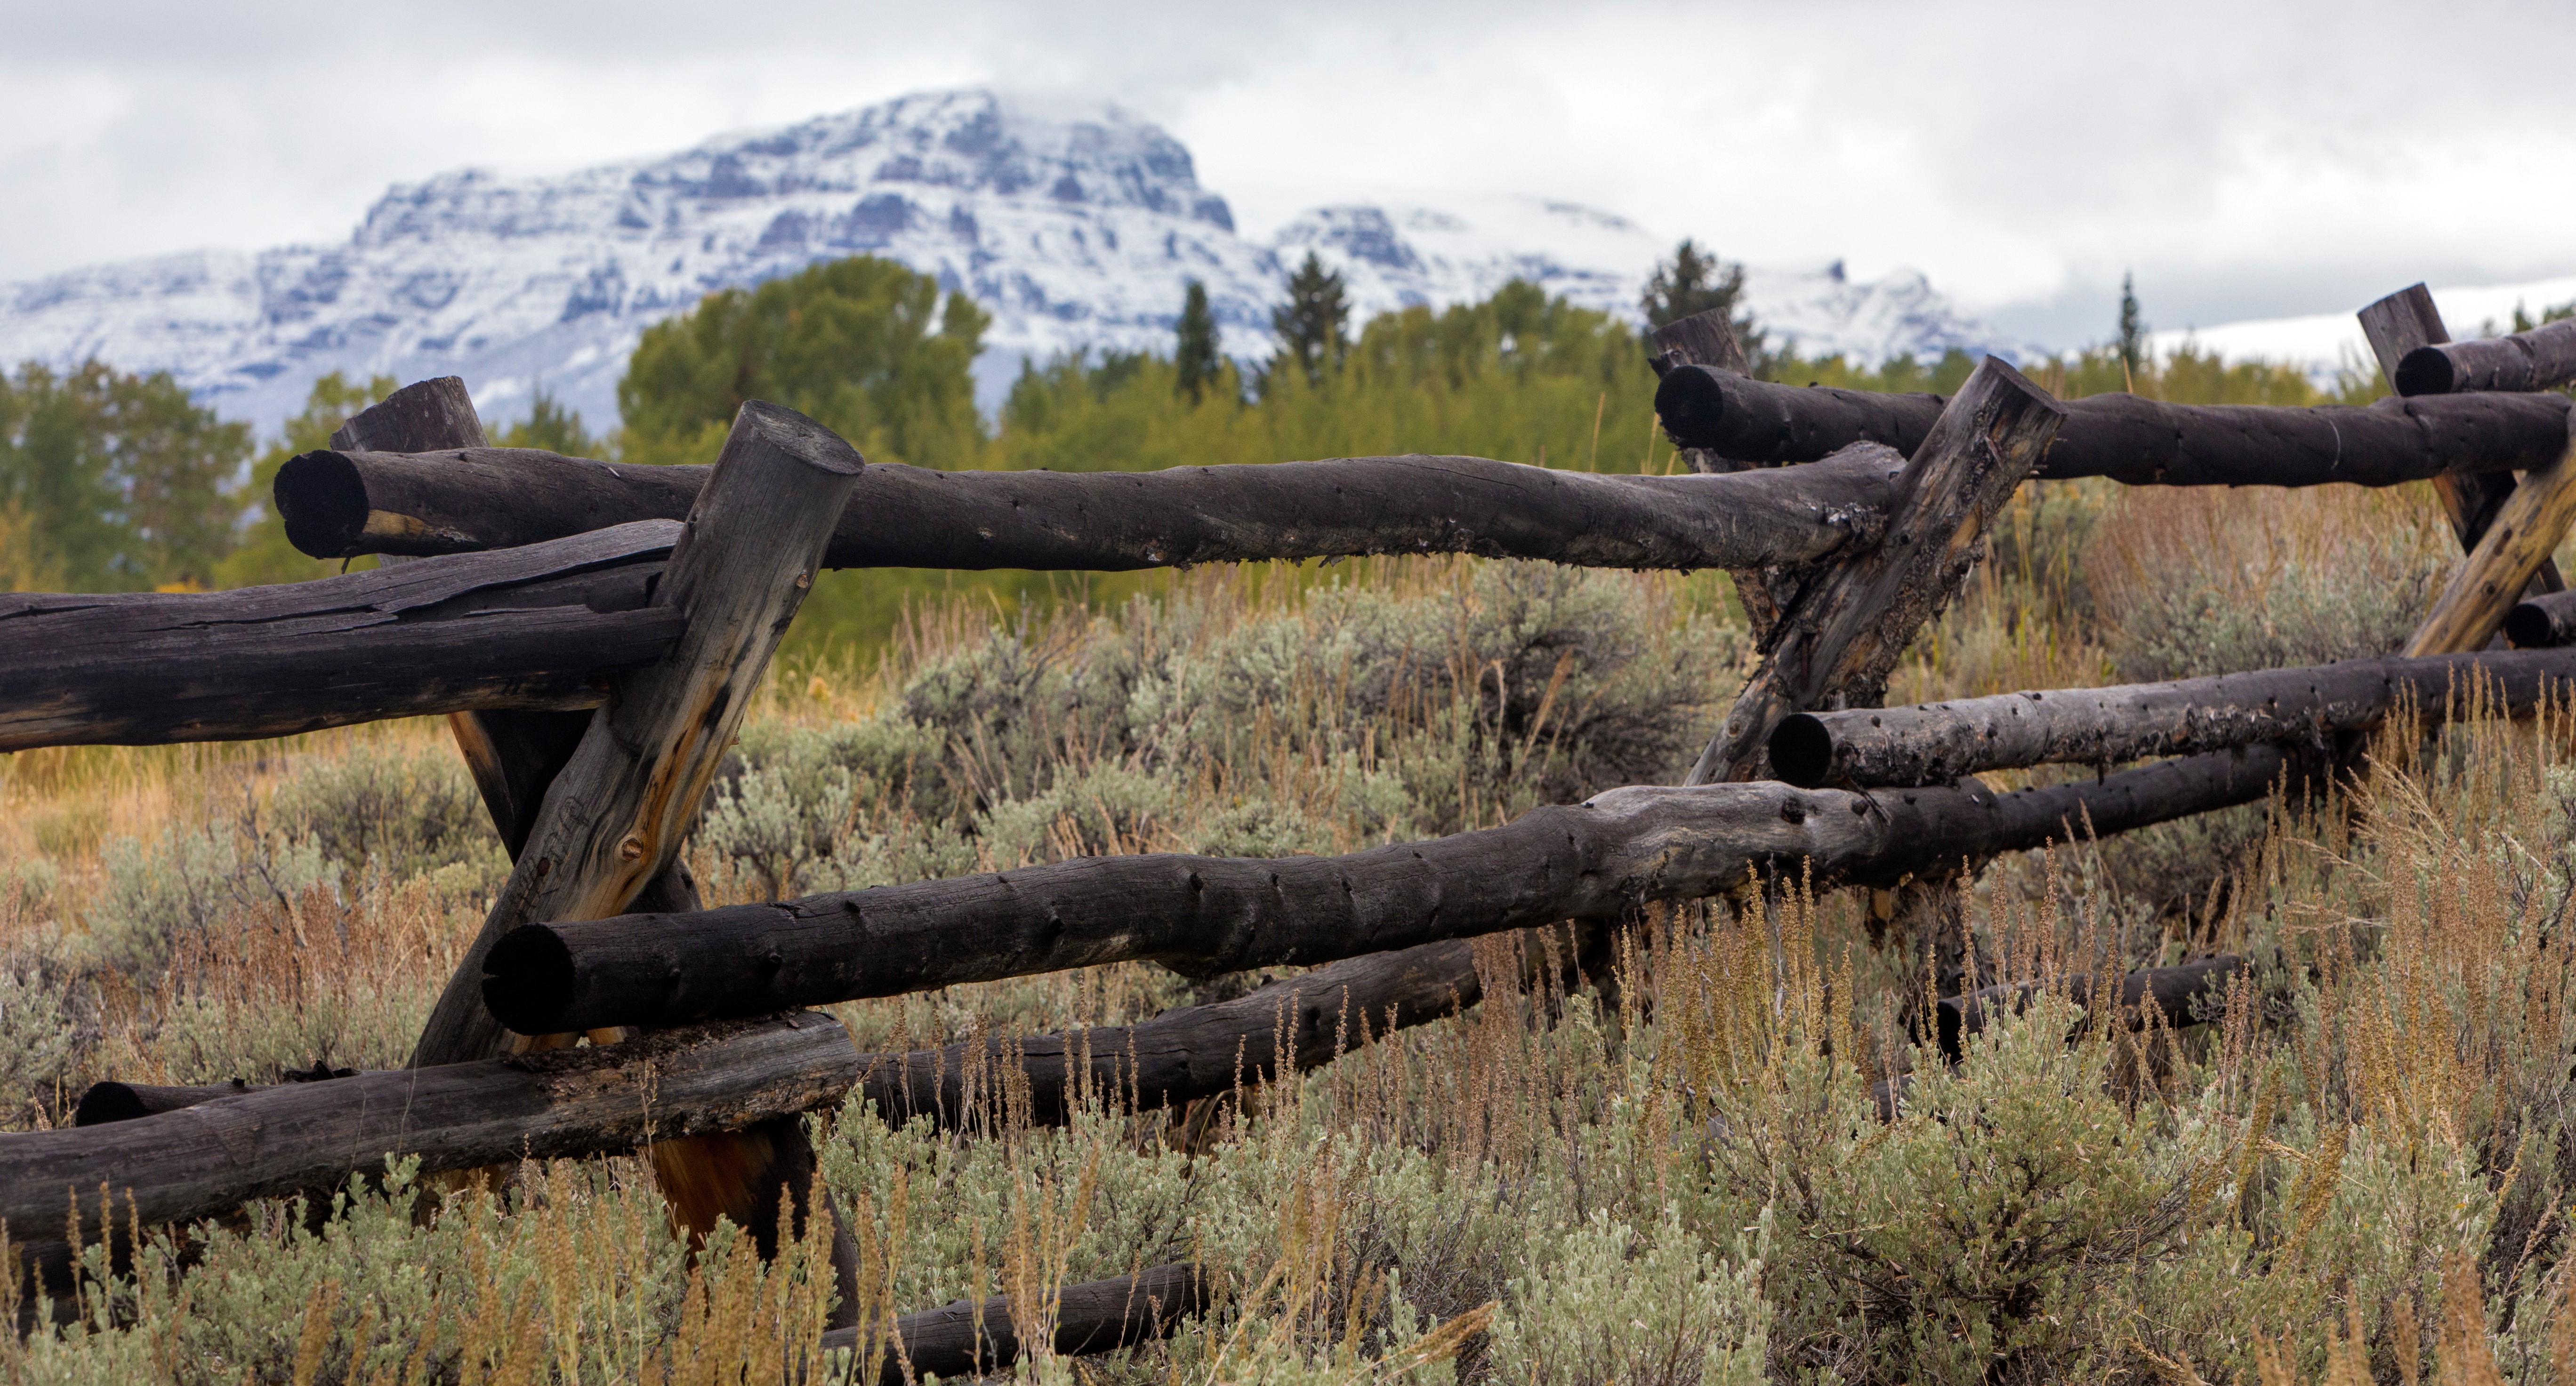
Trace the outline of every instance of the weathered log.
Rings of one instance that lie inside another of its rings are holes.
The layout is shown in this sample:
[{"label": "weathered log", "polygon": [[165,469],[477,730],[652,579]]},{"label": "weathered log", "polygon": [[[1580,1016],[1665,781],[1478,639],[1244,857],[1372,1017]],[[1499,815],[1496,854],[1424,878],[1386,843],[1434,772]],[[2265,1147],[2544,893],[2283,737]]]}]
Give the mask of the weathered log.
[{"label": "weathered log", "polygon": [[[2172,967],[2134,970],[2120,980],[2115,1007],[2128,1014],[2132,1024],[2143,1023],[2143,1009],[2152,1004],[2166,1025],[2178,1028],[2196,1023],[2192,1004],[2215,988],[2222,988],[2244,965],[2235,955],[2221,955]],[[2088,974],[2079,974],[2047,986],[2035,982],[2000,985],[1937,1001],[1937,1041],[1944,1058],[1956,1063],[1963,1056],[1965,1037],[1979,1033],[1996,1017],[2017,1013],[2042,989],[2057,991],[2088,1007],[2095,1000]]]},{"label": "weathered log", "polygon": [[[1170,1335],[1185,1319],[1205,1313],[1217,1296],[1212,1277],[1193,1264],[1171,1264],[1124,1276],[1066,1285],[1057,1291],[1052,1349],[1056,1356],[1095,1355]],[[995,1296],[981,1301],[961,1300],[936,1309],[901,1316],[892,1324],[892,1337],[903,1348],[898,1355],[892,1344],[871,1342],[884,1356],[877,1379],[885,1386],[903,1386],[932,1374],[950,1380],[1007,1371],[1024,1351],[1008,1298]],[[827,1331],[822,1340],[824,1351],[857,1351],[863,1346],[860,1327]]]},{"label": "weathered log", "polygon": [[1885,678],[1918,629],[1942,609],[1986,549],[1985,526],[2030,470],[2064,420],[2064,410],[1999,358],[1987,357],[1908,460],[1898,482],[1899,496],[1880,542],[1805,581],[1770,632],[1761,663],[1683,783],[1691,785],[1759,778],[1765,744],[1781,716],[1819,706],[1829,693],[1854,706],[1880,702]]},{"label": "weathered log", "polygon": [[1166,854],[1081,858],[1007,872],[680,914],[533,925],[515,930],[488,954],[483,996],[501,1022],[521,1031],[654,1024],[901,993],[1121,961],[1153,960],[1197,976],[1271,965],[1304,965],[1570,919],[1615,921],[1645,901],[1703,898],[1733,889],[1756,871],[1796,873],[1808,862],[1818,883],[1889,885],[1969,859],[2105,834],[2262,797],[2286,763],[2276,747],[2143,766],[2095,781],[1999,794],[1980,786],[1855,793],[1765,783],[1616,789],[1577,806],[1541,807],[1502,827],[1328,858],[1242,859]]},{"label": "weathered log", "polygon": [[2461,343],[2446,342],[2419,346],[2403,355],[2391,382],[2402,396],[2417,396],[2486,391],[2523,392],[2550,390],[2576,381],[2576,319],[2565,319],[2516,334]]},{"label": "weathered log", "polygon": [[825,1015],[806,1013],[653,1035],[624,1043],[266,1088],[115,1124],[0,1135],[0,1224],[28,1230],[65,1228],[76,1195],[86,1225],[95,1225],[104,1184],[122,1221],[129,1210],[146,1225],[221,1214],[251,1199],[341,1185],[353,1174],[382,1172],[387,1159],[418,1155],[424,1172],[626,1150],[675,1137],[727,1130],[837,1102],[861,1080],[862,1062],[843,1027]]},{"label": "weathered log", "polygon": [[1808,787],[1944,784],[1981,771],[2057,763],[2108,765],[2155,756],[2192,754],[2259,742],[2321,745],[2330,734],[2375,727],[2401,698],[2439,715],[2453,691],[2466,694],[2473,679],[2486,681],[2496,710],[2515,717],[2532,711],[2548,688],[2564,699],[2576,674],[2576,651],[2502,651],[2417,659],[2389,657],[2156,683],[2015,693],[1898,708],[1795,714],[1783,719],[1768,741],[1770,766],[1787,783]]},{"label": "weathered log", "polygon": [[1649,361],[1659,376],[1680,365],[1699,365],[1744,374],[1748,369],[1748,359],[1733,330],[1728,311],[1720,307],[1693,314],[1654,329],[1648,336]]},{"label": "weathered log", "polygon": [[794,412],[756,402],[743,406],[709,486],[700,494],[656,594],[656,605],[685,613],[686,627],[667,653],[621,678],[617,697],[592,723],[574,757],[549,787],[528,847],[426,1025],[411,1062],[420,1066],[492,1056],[510,1042],[475,999],[482,955],[505,931],[529,921],[595,919],[622,911],[673,859],[768,660],[809,585],[825,538],[863,464],[841,439]]},{"label": "weathered log", "polygon": [[[965,1124],[979,1104],[1007,1095],[1017,1118],[1038,1126],[1065,1124],[1088,1093],[1119,1108],[1149,1111],[1226,1093],[1237,1084],[1288,1073],[1310,1071],[1395,1030],[1431,1023],[1479,1003],[1484,992],[1472,942],[1461,939],[1352,958],[1262,986],[1231,1001],[1177,1008],[1132,1025],[950,1045],[938,1050],[872,1056],[863,1091],[887,1120],[898,1124],[924,1112],[945,1129]],[[1521,971],[1573,964],[1571,939],[1545,940],[1532,930],[1521,942]]]},{"label": "weathered log", "polygon": [[[1719,478],[1594,475],[1465,457],[1402,456],[1181,468],[1143,473],[943,472],[882,463],[867,468],[826,552],[824,566],[1124,571],[1194,564],[1380,554],[1454,552],[1630,569],[1705,569],[1806,562],[1870,541],[1889,478],[1869,463]],[[321,452],[294,458],[279,473],[274,494],[292,540],[307,554],[444,553],[524,544],[638,518],[683,516],[705,481],[706,469],[608,463],[527,450],[470,449],[427,455]]]},{"label": "weathered log", "polygon": [[[2448,331],[2425,285],[2420,282],[2365,306],[2356,316],[2384,378],[2394,390],[2404,357],[2416,349],[2450,342]],[[2476,475],[2452,474],[2431,478],[2433,489],[2448,515],[2463,552],[2474,549],[2517,484],[2513,476],[2491,471]],[[2552,560],[2544,560],[2530,595],[2562,589],[2565,585]]]},{"label": "weathered log", "polygon": [[142,744],[269,737],[358,722],[476,708],[588,708],[601,702],[609,673],[659,656],[678,635],[678,616],[648,607],[645,594],[680,532],[670,521],[648,521],[500,553],[454,556],[381,571],[215,593],[0,594],[0,752],[57,744]]},{"label": "weathered log", "polygon": [[2518,649],[2537,649],[2576,644],[2576,592],[2558,592],[2531,598],[2516,605],[2507,613],[2501,628],[2506,639]]},{"label": "weathered log", "polygon": [[[2065,400],[2066,422],[2032,474],[2044,480],[2103,475],[2130,485],[2306,486],[2333,483],[2386,486],[2463,472],[2501,473],[2546,465],[2563,448],[2569,401],[2556,395],[2458,395],[2309,408],[2168,405],[2124,393]],[[1809,462],[1857,442],[1877,442],[1911,453],[1928,433],[1945,400],[1939,395],[1878,393],[1780,385],[1698,367],[1680,367],[1663,376],[1654,406],[1675,438],[1742,461],[1764,463]]]},{"label": "weathered log", "polygon": [[2494,517],[2404,648],[2404,654],[2419,656],[2480,649],[2495,637],[2508,611],[2519,602],[2576,519],[2576,419],[2572,419],[2568,452],[2550,465],[2529,471],[2494,513]]}]

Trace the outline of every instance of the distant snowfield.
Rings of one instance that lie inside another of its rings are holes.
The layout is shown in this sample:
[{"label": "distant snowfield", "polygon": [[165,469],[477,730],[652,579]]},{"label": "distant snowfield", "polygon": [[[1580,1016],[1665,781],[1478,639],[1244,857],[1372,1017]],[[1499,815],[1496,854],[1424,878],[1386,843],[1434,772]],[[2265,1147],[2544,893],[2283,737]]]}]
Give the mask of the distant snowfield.
[{"label": "distant snowfield", "polygon": [[[2188,341],[2233,361],[2259,360],[2298,366],[2321,384],[2330,383],[2339,370],[2349,367],[2376,370],[2354,312],[2226,323],[2210,328],[2159,331],[2150,335],[2153,350],[2168,355]],[[2576,302],[2576,275],[2514,284],[2431,288],[2433,299],[2454,339],[2510,332],[2513,312],[2518,306],[2536,319],[2545,308]]]},{"label": "distant snowfield", "polygon": [[[522,417],[536,389],[547,389],[599,427],[616,419],[615,386],[642,331],[716,290],[760,284],[820,261],[867,253],[900,261],[975,299],[994,316],[977,369],[979,401],[992,408],[1027,361],[1079,349],[1167,350],[1188,282],[1205,283],[1227,353],[1251,361],[1272,350],[1269,316],[1290,271],[1310,251],[1345,275],[1355,322],[1389,309],[1471,302],[1520,277],[1584,307],[1635,317],[1642,284],[1673,241],[1608,212],[1542,197],[1459,198],[1444,206],[1341,205],[1312,208],[1260,240],[1238,234],[1227,200],[1197,182],[1191,153],[1167,133],[1112,106],[1029,103],[981,89],[920,94],[775,130],[730,134],[677,154],[534,178],[464,170],[389,189],[343,244],[191,252],[84,268],[0,288],[0,362],[70,366],[93,356],[127,370],[169,370],[200,400],[273,434],[320,374],[463,377],[489,419]],[[2029,354],[1958,311],[1910,269],[1859,282],[1822,264],[1752,271],[1748,304],[1778,341],[1867,363],[1958,348]]]}]

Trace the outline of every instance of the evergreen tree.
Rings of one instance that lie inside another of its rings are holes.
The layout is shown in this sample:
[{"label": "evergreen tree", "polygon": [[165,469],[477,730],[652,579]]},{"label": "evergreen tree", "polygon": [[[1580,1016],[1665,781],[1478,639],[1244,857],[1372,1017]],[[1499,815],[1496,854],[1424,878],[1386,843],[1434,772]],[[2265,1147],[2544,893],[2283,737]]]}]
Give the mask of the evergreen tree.
[{"label": "evergreen tree", "polygon": [[493,432],[496,446],[540,449],[568,456],[597,456],[600,440],[589,434],[578,411],[568,409],[541,384],[536,389],[529,417]]},{"label": "evergreen tree", "polygon": [[2133,275],[2124,273],[2122,294],[2119,308],[2117,354],[2124,370],[2131,381],[2145,373],[2147,366],[2144,341],[2147,330],[2141,319],[2139,304],[2133,292]]},{"label": "evergreen tree", "polygon": [[235,541],[241,500],[227,486],[251,454],[251,430],[195,403],[167,372],[130,376],[93,360],[61,374],[30,362],[14,380],[0,374],[0,511],[17,550],[8,566],[21,578],[44,577],[78,591],[142,590],[157,586],[204,586]]},{"label": "evergreen tree", "polygon": [[1272,324],[1281,344],[1272,364],[1273,371],[1293,362],[1311,383],[1319,383],[1327,369],[1338,369],[1349,349],[1347,329],[1349,310],[1340,274],[1325,270],[1312,250],[1288,283],[1289,301],[1273,311]]},{"label": "evergreen tree", "polygon": [[1651,329],[1713,309],[1724,313],[1735,338],[1752,365],[1764,363],[1763,335],[1751,313],[1740,310],[1746,273],[1741,265],[1701,252],[1692,239],[1681,240],[1672,259],[1655,267],[1639,304]]},{"label": "evergreen tree", "polygon": [[1183,309],[1177,324],[1174,363],[1177,390],[1196,404],[1207,386],[1215,381],[1220,367],[1219,330],[1211,313],[1204,284],[1194,278],[1188,285]]}]

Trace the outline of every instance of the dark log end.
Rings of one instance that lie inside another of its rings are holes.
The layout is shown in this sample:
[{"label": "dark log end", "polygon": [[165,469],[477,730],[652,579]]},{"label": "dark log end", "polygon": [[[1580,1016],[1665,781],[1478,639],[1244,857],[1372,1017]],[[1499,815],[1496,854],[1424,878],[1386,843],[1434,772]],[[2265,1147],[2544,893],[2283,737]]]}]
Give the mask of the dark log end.
[{"label": "dark log end", "polygon": [[2546,608],[2531,602],[2522,602],[2510,609],[2502,621],[2502,633],[2511,645],[2519,649],[2543,648],[2553,645],[2556,639],[2556,626]]},{"label": "dark log end", "polygon": [[1681,446],[1710,446],[1719,438],[1718,430],[1725,411],[1724,386],[1718,374],[1705,367],[1679,366],[1664,374],[1657,388],[1653,405],[1665,431]]},{"label": "dark log end", "polygon": [[857,475],[865,465],[862,455],[836,432],[798,412],[764,401],[747,401],[737,414],[734,431],[754,430],[783,452],[801,459],[821,471],[842,475]]},{"label": "dark log end", "polygon": [[575,976],[570,950],[556,931],[544,925],[521,926],[504,935],[486,954],[482,992],[487,1009],[502,1025],[520,1034],[555,1034],[567,1028],[560,1022],[570,1007]]},{"label": "dark log end", "polygon": [[2400,396],[2451,394],[2456,384],[2456,371],[2449,355],[2434,346],[2422,346],[2409,351],[2402,357],[2394,375],[2394,385]]},{"label": "dark log end", "polygon": [[138,1119],[152,1114],[152,1109],[130,1084],[114,1081],[102,1081],[92,1085],[84,1092],[75,1109],[73,1124],[77,1127],[88,1127]]},{"label": "dark log end", "polygon": [[283,522],[288,540],[299,551],[316,558],[344,558],[362,552],[361,542],[369,510],[365,485],[356,466],[343,454],[325,450],[296,455],[281,466],[273,485],[273,502]]},{"label": "dark log end", "polygon": [[1825,787],[1833,756],[1833,738],[1826,724],[1811,713],[1793,713],[1782,720],[1769,736],[1767,751],[1773,771],[1781,780],[1801,788],[1814,789]]}]

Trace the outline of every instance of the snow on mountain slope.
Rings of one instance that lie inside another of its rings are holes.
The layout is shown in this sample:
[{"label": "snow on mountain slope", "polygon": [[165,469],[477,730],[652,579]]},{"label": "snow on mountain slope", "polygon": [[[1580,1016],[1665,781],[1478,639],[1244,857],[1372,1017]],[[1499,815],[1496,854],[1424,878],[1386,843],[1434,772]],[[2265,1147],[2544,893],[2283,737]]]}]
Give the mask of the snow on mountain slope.
[{"label": "snow on mountain slope", "polygon": [[[1046,111],[985,90],[920,94],[780,129],[719,137],[686,152],[549,176],[510,178],[468,169],[389,189],[344,245],[198,252],[92,267],[0,288],[0,361],[69,365],[93,355],[129,370],[165,369],[222,412],[269,429],[300,408],[311,379],[331,369],[409,379],[459,373],[488,417],[518,416],[541,385],[600,425],[615,418],[614,386],[642,329],[717,289],[761,283],[821,260],[868,252],[901,261],[976,299],[995,316],[977,372],[984,402],[994,403],[1024,358],[1080,348],[1166,349],[1188,280],[1205,281],[1228,352],[1250,359],[1270,350],[1268,317],[1289,268],[1310,249],[1348,274],[1355,314],[1480,298],[1517,275],[1590,307],[1632,315],[1641,284],[1669,243],[1615,216],[1562,202],[1491,197],[1446,208],[1339,205],[1301,215],[1264,243],[1237,235],[1226,200],[1198,184],[1190,152],[1170,135],[1111,106]],[[1863,360],[1988,342],[1911,271],[1851,284],[1835,269],[1753,273],[1752,309],[1811,354],[1840,349]]]},{"label": "snow on mountain slope", "polygon": [[[2343,368],[2377,370],[2353,312],[2224,323],[2215,327],[2160,331],[2150,334],[2151,348],[2169,355],[2187,342],[2235,361],[2261,360],[2300,367],[2321,386],[2330,386]],[[2536,319],[2545,309],[2576,302],[2576,276],[2511,284],[2431,289],[2435,304],[2455,340],[2510,332],[2512,315],[2517,306]]]}]

